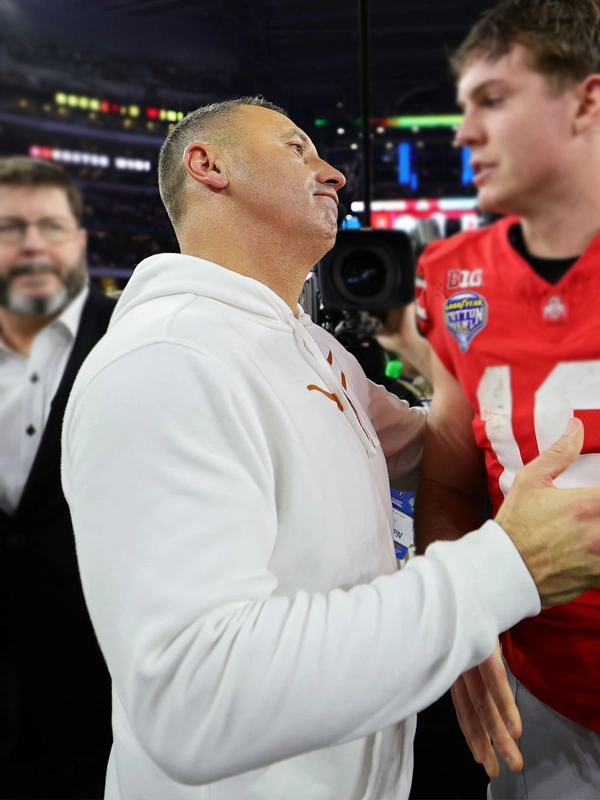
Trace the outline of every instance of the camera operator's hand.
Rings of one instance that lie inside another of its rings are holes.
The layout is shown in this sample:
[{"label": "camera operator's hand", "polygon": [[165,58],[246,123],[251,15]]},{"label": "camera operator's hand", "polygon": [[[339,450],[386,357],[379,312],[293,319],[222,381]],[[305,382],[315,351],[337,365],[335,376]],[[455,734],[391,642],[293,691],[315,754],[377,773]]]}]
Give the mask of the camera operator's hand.
[{"label": "camera operator's hand", "polygon": [[416,324],[416,311],[414,302],[406,306],[389,309],[374,334],[377,341],[384,349],[399,354],[402,360],[410,363],[415,369],[417,373],[421,375],[431,384],[430,347],[429,342],[419,334]]},{"label": "camera operator's hand", "polygon": [[591,588],[600,586],[600,488],[557,489],[552,481],[570,466],[580,454],[583,445],[584,431],[582,423],[573,417],[569,423],[565,434],[546,451],[520,470],[496,518],[517,547],[537,586],[543,608],[566,603]]},{"label": "camera operator's hand", "polygon": [[375,332],[375,336],[380,345],[385,349],[394,352],[401,352],[406,346],[406,327],[407,307],[400,307],[387,310]]}]

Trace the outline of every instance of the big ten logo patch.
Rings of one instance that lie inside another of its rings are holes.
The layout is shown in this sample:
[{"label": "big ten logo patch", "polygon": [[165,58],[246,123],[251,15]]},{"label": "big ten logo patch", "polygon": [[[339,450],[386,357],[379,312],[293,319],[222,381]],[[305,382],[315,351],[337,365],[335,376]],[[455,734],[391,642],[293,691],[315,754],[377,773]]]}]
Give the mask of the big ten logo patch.
[{"label": "big ten logo patch", "polygon": [[474,270],[452,270],[448,272],[448,280],[447,289],[470,288],[483,286],[483,269],[476,269]]}]

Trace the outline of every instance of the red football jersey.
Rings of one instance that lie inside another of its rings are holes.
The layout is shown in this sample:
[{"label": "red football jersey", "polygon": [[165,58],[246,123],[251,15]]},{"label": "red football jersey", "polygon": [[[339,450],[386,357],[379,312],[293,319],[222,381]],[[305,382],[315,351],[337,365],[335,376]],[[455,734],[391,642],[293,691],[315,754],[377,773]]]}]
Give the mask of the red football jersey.
[{"label": "red football jersey", "polygon": [[[600,236],[555,286],[542,279],[508,242],[508,229],[518,220],[508,217],[493,226],[432,243],[422,256],[417,273],[417,310],[419,326],[448,370],[458,379],[475,412],[473,427],[476,443],[484,450],[489,490],[496,513],[518,470],[559,438],[572,415],[581,418],[586,428],[583,454],[555,483],[559,487],[600,486],[600,252]],[[592,590],[574,601],[523,621],[502,637],[504,654],[513,673],[536,697],[568,718],[600,733],[600,590]]]}]

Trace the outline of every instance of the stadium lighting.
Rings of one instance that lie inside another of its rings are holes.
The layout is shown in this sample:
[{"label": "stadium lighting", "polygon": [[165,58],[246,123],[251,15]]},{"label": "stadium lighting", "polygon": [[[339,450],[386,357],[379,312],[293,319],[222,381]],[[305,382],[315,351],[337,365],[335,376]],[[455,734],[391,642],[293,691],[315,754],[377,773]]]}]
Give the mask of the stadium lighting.
[{"label": "stadium lighting", "polygon": [[[56,105],[77,108],[105,113],[111,113],[136,118],[141,115],[142,109],[137,105],[122,105],[116,102],[61,92],[56,92],[54,99]],[[170,109],[159,109],[151,107],[146,107],[145,112],[147,119],[158,119],[169,122],[178,122],[184,118],[184,112]]]},{"label": "stadium lighting", "polygon": [[[104,168],[111,167],[111,159],[108,155],[81,151],[74,151],[57,148],[50,148],[37,145],[31,145],[28,152],[31,157],[79,165],[87,165]],[[149,160],[115,157],[114,164],[117,169],[141,172],[149,172],[153,168]]]},{"label": "stadium lighting", "polygon": [[416,116],[394,117],[373,120],[372,123],[380,127],[389,128],[411,129],[416,132],[415,129],[428,128],[452,128],[462,123],[462,115],[426,115],[424,116]]},{"label": "stadium lighting", "polygon": [[[462,123],[462,115],[457,115],[445,114],[441,115],[407,116],[403,117],[376,118],[371,120],[371,125],[376,127],[378,133],[382,133],[385,128],[391,128],[410,129],[417,132],[422,128],[452,128],[454,129]],[[324,127],[328,125],[329,121],[325,119],[318,119],[314,121],[315,127]],[[361,119],[353,120],[353,124],[357,126],[361,125]]]}]

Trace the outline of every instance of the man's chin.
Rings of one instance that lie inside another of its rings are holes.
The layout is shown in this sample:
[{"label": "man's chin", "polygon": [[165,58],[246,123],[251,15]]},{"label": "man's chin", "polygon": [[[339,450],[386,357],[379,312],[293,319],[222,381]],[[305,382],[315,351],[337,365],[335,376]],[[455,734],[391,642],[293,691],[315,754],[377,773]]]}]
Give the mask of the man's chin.
[{"label": "man's chin", "polygon": [[512,209],[511,197],[508,192],[503,193],[498,191],[486,190],[484,187],[478,194],[478,210],[484,213],[509,215],[515,213]]},{"label": "man's chin", "polygon": [[44,317],[59,314],[67,306],[70,301],[66,288],[63,286],[57,291],[50,295],[31,296],[9,291],[6,299],[5,308],[12,313],[21,316],[25,316]]},{"label": "man's chin", "polygon": [[324,221],[322,229],[325,239],[328,243],[330,249],[335,243],[336,239],[339,228],[338,229],[337,217],[329,216]]}]

